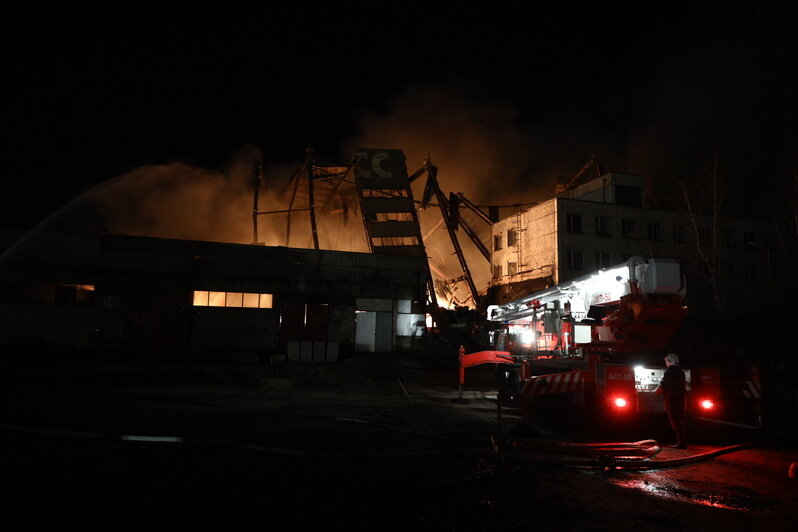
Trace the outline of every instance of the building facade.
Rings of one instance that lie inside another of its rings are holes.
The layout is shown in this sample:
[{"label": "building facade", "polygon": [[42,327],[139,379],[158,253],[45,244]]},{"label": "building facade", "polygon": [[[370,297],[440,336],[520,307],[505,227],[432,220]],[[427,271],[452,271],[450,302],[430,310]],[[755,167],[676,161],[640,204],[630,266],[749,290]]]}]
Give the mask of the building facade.
[{"label": "building facade", "polygon": [[3,232],[0,259],[0,349],[6,354],[40,351],[51,353],[76,351],[178,359],[286,357],[295,360],[336,360],[340,354],[355,352],[384,352],[417,346],[423,341],[426,268],[424,257],[399,256],[109,235],[64,234]]},{"label": "building facade", "polygon": [[688,293],[695,302],[715,298],[716,292],[743,304],[755,301],[771,286],[775,228],[769,223],[691,214],[687,211],[661,210],[647,207],[644,176],[612,172],[592,180],[565,193],[500,220],[493,226],[491,294],[496,302],[504,302],[534,291],[625,261],[633,255],[679,259],[687,279]]}]

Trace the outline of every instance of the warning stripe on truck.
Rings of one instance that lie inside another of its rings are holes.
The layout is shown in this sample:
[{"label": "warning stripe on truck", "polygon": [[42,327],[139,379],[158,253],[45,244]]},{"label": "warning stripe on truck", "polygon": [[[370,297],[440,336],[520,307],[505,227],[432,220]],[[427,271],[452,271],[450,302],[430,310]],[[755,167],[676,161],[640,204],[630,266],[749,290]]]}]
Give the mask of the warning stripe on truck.
[{"label": "warning stripe on truck", "polygon": [[532,377],[526,384],[527,390],[524,395],[529,396],[538,396],[578,391],[586,389],[586,371],[578,371],[576,372],[561,373]]}]

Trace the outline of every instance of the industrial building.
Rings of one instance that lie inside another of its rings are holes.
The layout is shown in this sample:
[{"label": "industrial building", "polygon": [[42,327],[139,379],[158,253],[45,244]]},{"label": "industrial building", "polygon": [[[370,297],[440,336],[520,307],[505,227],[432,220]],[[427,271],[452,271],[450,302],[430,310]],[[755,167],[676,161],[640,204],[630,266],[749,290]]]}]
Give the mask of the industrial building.
[{"label": "industrial building", "polygon": [[284,358],[289,360],[332,361],[353,352],[380,352],[417,347],[423,344],[427,270],[424,256],[404,256],[125,236],[3,231],[0,246],[0,348],[4,356],[39,351],[53,356],[74,351],[104,355],[125,355],[179,360]]},{"label": "industrial building", "polygon": [[609,172],[558,194],[553,198],[501,219],[492,227],[492,276],[490,289],[495,301],[500,302],[622,262],[634,255],[675,258],[681,262],[690,286],[691,300],[695,302],[710,297],[706,292],[714,285],[722,292],[733,292],[736,303],[744,305],[746,300],[757,301],[770,284],[776,231],[773,224],[769,223],[692,214],[686,211],[654,209],[646,196],[646,177],[627,173]]}]

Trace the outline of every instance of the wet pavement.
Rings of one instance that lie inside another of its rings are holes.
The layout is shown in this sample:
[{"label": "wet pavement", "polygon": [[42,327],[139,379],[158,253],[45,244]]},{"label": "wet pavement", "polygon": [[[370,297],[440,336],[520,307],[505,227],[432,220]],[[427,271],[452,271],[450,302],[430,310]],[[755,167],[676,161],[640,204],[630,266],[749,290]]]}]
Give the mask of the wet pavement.
[{"label": "wet pavement", "polygon": [[745,512],[766,512],[781,509],[798,508],[798,481],[788,478],[789,464],[797,459],[798,453],[775,444],[733,452],[715,457],[700,460],[700,456],[722,448],[712,446],[693,446],[686,451],[666,449],[653,462],[677,458],[696,457],[699,461],[674,468],[619,472],[609,477],[608,481],[617,486],[641,491],[655,497],[667,498],[694,504]]},{"label": "wet pavement", "polygon": [[[631,530],[786,529],[798,519],[798,479],[786,478],[790,463],[798,459],[795,448],[786,442],[768,443],[774,435],[731,427],[708,427],[694,422],[690,432],[693,441],[687,451],[663,447],[648,459],[650,470],[597,467],[569,468],[545,459],[524,464],[508,459],[500,469],[491,448],[492,438],[515,436],[522,424],[518,411],[503,408],[500,426],[491,373],[474,374],[465,393],[467,405],[451,401],[458,396],[453,371],[408,365],[397,370],[366,366],[343,376],[344,367],[289,378],[268,371],[240,382],[228,375],[193,375],[190,380],[162,374],[146,379],[119,374],[63,380],[7,383],[2,389],[2,454],[7,480],[16,486],[15,503],[28,511],[43,497],[69,515],[88,496],[114,515],[125,515],[147,506],[153,516],[217,516],[239,511],[242,517],[257,517],[264,504],[274,512],[310,522],[359,522],[374,525],[380,512],[387,512],[392,519],[418,526],[433,525],[442,530],[500,530],[534,526],[539,529]],[[605,437],[591,439],[573,423],[534,427],[536,438],[548,441],[619,441]],[[629,426],[622,442],[652,438],[667,444],[670,433],[659,417]],[[713,457],[706,454],[735,444],[754,442],[758,445]],[[326,494],[311,513],[303,506],[312,492]],[[667,467],[672,460],[693,460],[690,464]],[[358,511],[364,505],[375,509],[367,514]],[[153,437],[176,438],[172,440],[147,440]]]}]

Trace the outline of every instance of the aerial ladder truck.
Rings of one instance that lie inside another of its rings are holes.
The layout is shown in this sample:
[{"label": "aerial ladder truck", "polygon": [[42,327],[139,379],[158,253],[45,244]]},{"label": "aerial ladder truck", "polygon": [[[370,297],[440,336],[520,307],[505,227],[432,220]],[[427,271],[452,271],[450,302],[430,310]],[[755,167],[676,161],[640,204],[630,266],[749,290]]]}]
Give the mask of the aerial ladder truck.
[{"label": "aerial ladder truck", "polygon": [[[488,306],[486,317],[493,330],[488,335],[493,350],[470,353],[460,352],[460,388],[462,392],[466,368],[483,364],[496,363],[499,393],[497,400],[520,405],[524,417],[528,420],[534,403],[556,396],[569,401],[572,407],[592,409],[597,413],[622,412],[656,413],[664,411],[662,401],[653,394],[665,371],[663,359],[667,345],[686,315],[687,305],[679,263],[671,259],[646,259],[636,255],[624,263],[594,272],[504,304]],[[688,411],[706,416],[716,409],[720,393],[718,369],[684,368],[686,372]]]}]

